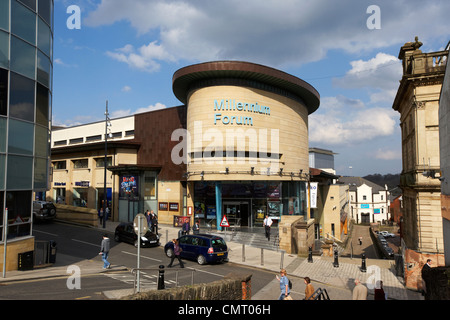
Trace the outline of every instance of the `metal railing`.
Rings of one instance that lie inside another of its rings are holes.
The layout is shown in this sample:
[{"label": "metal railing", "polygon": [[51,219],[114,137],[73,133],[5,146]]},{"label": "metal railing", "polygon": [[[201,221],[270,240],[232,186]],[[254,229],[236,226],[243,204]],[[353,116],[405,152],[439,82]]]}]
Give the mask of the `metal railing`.
[{"label": "metal railing", "polygon": [[152,272],[156,273],[157,282],[156,284],[158,289],[165,289],[165,283],[167,274],[171,274],[175,273],[174,287],[179,287],[179,272],[186,273],[191,271],[190,285],[194,285],[194,275],[197,270],[190,268],[169,268],[171,269],[163,268],[135,268],[130,270],[134,277],[133,288],[135,293],[140,291],[140,276],[142,271],[146,276],[146,272]]},{"label": "metal railing", "polygon": [[305,297],[305,300],[330,300],[329,296],[326,289],[318,288],[311,296],[307,297]]}]

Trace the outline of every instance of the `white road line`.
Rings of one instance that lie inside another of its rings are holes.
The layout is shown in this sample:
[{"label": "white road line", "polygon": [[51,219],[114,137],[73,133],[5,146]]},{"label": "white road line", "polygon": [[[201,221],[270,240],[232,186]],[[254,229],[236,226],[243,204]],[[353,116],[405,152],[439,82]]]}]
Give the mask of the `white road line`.
[{"label": "white road line", "polygon": [[33,228],[33,232],[37,232],[53,236],[57,237],[59,235],[51,233],[38,230],[34,229]]},{"label": "white road line", "polygon": [[[146,259],[155,261],[160,262],[162,262],[162,260],[152,258],[141,255],[141,258],[145,258]],[[124,251],[122,251],[122,253],[130,255],[137,256],[137,254]]]},{"label": "white road line", "polygon": [[73,241],[74,241],[85,244],[97,247],[101,247],[100,245],[96,244],[94,244],[87,242],[75,239],[70,239]]}]

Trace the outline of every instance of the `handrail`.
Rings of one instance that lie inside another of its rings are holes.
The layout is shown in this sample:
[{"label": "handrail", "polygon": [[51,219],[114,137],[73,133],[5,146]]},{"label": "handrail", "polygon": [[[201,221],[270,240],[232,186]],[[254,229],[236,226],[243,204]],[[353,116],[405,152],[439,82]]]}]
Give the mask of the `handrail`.
[{"label": "handrail", "polygon": [[307,297],[305,297],[305,300],[330,300],[329,296],[326,289],[318,288],[311,296]]}]

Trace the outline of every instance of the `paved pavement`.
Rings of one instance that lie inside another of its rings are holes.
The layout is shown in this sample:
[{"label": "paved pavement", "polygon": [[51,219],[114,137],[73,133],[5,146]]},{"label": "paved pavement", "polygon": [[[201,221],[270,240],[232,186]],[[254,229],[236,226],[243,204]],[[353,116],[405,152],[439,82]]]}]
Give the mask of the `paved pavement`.
[{"label": "paved pavement", "polygon": [[[314,256],[312,264],[308,259],[280,251],[263,249],[243,245],[229,240],[230,234],[221,233],[226,238],[229,249],[229,261],[236,264],[245,265],[252,268],[259,268],[278,273],[281,268],[285,268],[290,278],[300,280],[306,276],[310,277],[316,289],[322,286],[334,287],[342,293],[332,299],[342,300],[351,299],[351,293],[353,289],[355,279],[360,279],[369,289],[368,299],[373,299],[373,288],[376,280],[382,280],[388,299],[397,300],[423,300],[422,296],[417,292],[405,288],[401,279],[394,274],[393,260],[366,259],[366,272],[361,271],[361,253],[372,249],[369,242],[363,240],[363,246],[357,245],[357,236],[350,241],[354,241],[352,258],[346,257],[338,257],[338,267],[334,266],[334,257]],[[114,266],[110,269],[102,270],[102,264],[92,260],[76,261],[70,257],[57,253],[56,263],[51,266],[25,271],[8,271],[5,278],[0,277],[0,283],[53,277],[69,277],[67,267],[74,263],[80,268],[82,275],[128,270],[123,266]],[[279,297],[279,282],[275,280],[266,285],[262,290],[253,294],[252,299],[257,300],[273,300]],[[168,225],[160,225],[161,243],[177,237],[179,229]],[[117,299],[132,292],[131,290],[117,290],[113,292],[104,292],[109,299]],[[105,231],[114,232],[117,223],[108,221]],[[297,292],[302,291],[302,288],[296,288]]]}]

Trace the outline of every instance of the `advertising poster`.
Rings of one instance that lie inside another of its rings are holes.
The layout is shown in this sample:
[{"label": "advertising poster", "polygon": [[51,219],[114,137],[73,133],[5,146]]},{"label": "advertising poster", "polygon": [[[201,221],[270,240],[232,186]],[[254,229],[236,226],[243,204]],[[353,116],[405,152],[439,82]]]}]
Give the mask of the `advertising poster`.
[{"label": "advertising poster", "polygon": [[311,208],[317,208],[317,198],[318,186],[318,182],[310,182],[310,202]]}]

